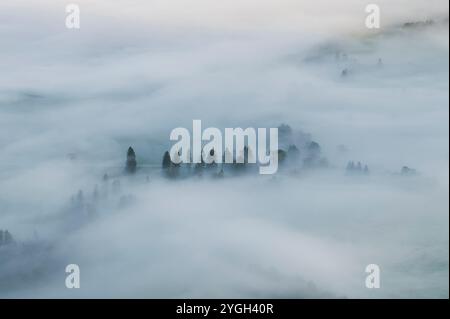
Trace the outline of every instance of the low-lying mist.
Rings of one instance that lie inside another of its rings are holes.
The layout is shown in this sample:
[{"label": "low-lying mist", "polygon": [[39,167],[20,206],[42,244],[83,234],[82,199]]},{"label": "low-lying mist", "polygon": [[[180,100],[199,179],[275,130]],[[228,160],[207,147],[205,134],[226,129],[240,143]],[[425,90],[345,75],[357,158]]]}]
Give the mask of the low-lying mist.
[{"label": "low-lying mist", "polygon": [[[81,30],[64,29],[64,8],[43,0],[36,4],[0,4],[0,70],[0,297],[13,298],[117,298],[419,298],[448,298],[449,178],[448,121],[448,3],[415,1],[382,4],[388,14],[382,29],[375,31],[364,29],[364,8],[357,10],[355,1],[343,1],[338,16],[299,1],[301,8],[318,18],[294,22],[292,10],[298,6],[291,1],[264,1],[252,11],[251,0],[217,7],[194,6],[191,16],[179,9],[172,11],[159,1],[126,3],[124,12],[117,11],[121,2],[82,2]],[[262,176],[249,165],[205,167],[183,165],[169,175],[163,168],[163,153],[171,148],[170,131],[177,127],[191,128],[193,119],[200,119],[205,127],[280,127],[280,147],[285,158],[275,176]],[[81,289],[65,288],[65,266],[76,263],[81,269]],[[371,263],[381,266],[381,289],[367,289],[365,267]],[[131,146],[136,154],[136,171],[126,172],[127,149]],[[216,21],[205,13],[227,12]],[[156,7],[151,20],[144,19],[153,3]]]}]

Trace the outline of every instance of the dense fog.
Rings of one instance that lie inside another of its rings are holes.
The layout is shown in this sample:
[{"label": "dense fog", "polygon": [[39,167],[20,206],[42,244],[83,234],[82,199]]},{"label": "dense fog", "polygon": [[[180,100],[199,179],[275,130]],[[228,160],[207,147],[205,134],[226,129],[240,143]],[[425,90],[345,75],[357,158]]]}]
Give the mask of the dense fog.
[{"label": "dense fog", "polygon": [[[381,29],[367,29],[363,23],[367,14],[361,1],[236,1],[125,0],[77,1],[81,9],[81,29],[65,28],[65,3],[58,1],[26,1],[0,2],[0,292],[0,297],[44,298],[49,297],[228,298],[449,298],[449,192],[448,79],[448,1],[377,1],[381,8]],[[281,162],[277,174],[263,177],[251,164],[164,166],[163,157],[173,144],[168,135],[177,126],[191,130],[194,119],[201,119],[203,127],[279,128]],[[65,288],[65,266],[77,263],[81,272],[81,289]],[[381,266],[381,289],[367,289],[365,267],[371,263]],[[131,170],[127,155],[137,162]]]}]

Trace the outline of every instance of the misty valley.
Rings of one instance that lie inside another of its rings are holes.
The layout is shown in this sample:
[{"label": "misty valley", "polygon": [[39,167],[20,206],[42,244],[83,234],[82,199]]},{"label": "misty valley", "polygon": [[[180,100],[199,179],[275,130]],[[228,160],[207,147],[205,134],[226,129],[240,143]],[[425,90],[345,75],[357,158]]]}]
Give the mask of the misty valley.
[{"label": "misty valley", "polygon": [[[278,0],[249,5],[246,1],[188,3],[177,0],[155,6],[152,1],[134,1],[123,9],[124,1],[80,1],[81,28],[68,29],[53,2],[44,0],[37,4],[19,0],[9,4],[0,3],[0,71],[0,231],[0,298],[242,298],[246,299],[335,298],[448,298],[449,241],[448,58],[448,8],[443,3],[412,0],[405,6],[392,1],[381,2],[381,28],[365,28],[365,9],[355,0],[323,4],[315,2]],[[206,314],[207,305],[190,308],[180,302],[180,313]],[[246,304],[230,304],[227,313],[239,313]]]}]

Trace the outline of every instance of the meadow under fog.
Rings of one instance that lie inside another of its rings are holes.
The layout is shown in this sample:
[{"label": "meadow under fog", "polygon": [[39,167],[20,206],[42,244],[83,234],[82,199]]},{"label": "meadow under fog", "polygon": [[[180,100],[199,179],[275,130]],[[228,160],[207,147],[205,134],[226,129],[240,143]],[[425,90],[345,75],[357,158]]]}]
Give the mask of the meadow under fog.
[{"label": "meadow under fog", "polygon": [[[364,5],[355,0],[333,1],[210,1],[153,0],[81,1],[81,30],[70,30],[65,27],[65,5],[60,1],[26,1],[0,2],[0,229],[11,235],[0,240],[0,297],[62,297],[213,298],[217,297],[284,298],[448,298],[449,294],[449,100],[448,1],[380,1],[382,29],[369,31],[364,25]],[[163,153],[172,145],[168,135],[176,126],[191,129],[193,119],[201,119],[203,127],[283,127],[280,146],[288,155],[275,176],[262,176],[252,169],[237,173],[228,167],[218,179],[215,170],[196,175],[194,167],[181,166],[178,176],[167,176],[162,168]],[[75,263],[81,267],[81,289],[65,288],[65,265]],[[381,289],[365,288],[365,266],[377,263],[381,269]],[[126,152],[131,145],[136,153],[136,172],[126,173]],[[300,155],[288,150],[294,144]]]}]

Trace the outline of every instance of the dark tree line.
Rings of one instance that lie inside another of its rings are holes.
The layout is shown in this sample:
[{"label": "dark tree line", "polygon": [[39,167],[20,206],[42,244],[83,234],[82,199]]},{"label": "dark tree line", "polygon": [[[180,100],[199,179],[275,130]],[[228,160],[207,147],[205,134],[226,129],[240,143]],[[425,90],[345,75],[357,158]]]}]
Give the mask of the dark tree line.
[{"label": "dark tree line", "polygon": [[367,175],[370,173],[369,169],[367,165],[364,165],[360,162],[355,163],[354,161],[349,161],[347,165],[346,170],[347,174],[360,175]]},{"label": "dark tree line", "polygon": [[0,230],[0,247],[3,246],[5,246],[13,243],[14,241],[12,236],[8,230]]},{"label": "dark tree line", "polygon": [[125,165],[126,172],[132,174],[136,172],[137,165],[136,156],[134,149],[130,146],[128,149],[127,154],[126,167]]}]

